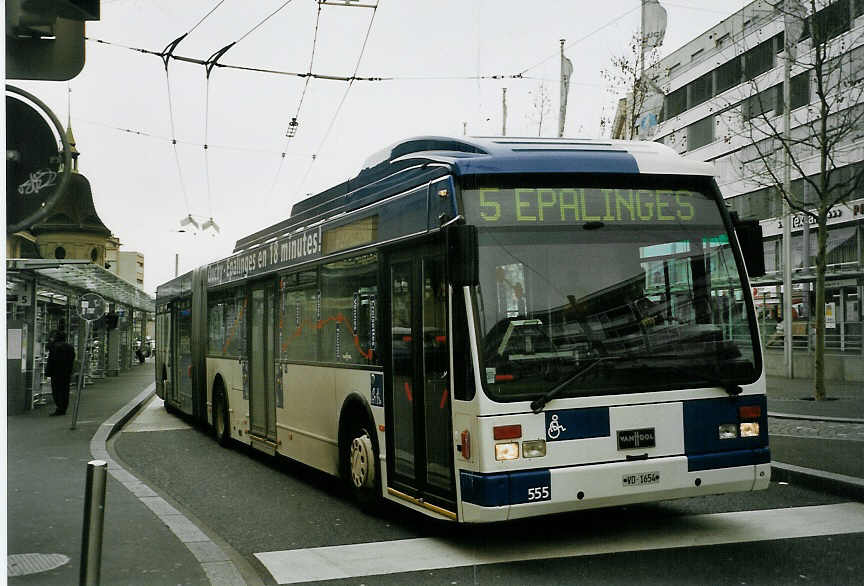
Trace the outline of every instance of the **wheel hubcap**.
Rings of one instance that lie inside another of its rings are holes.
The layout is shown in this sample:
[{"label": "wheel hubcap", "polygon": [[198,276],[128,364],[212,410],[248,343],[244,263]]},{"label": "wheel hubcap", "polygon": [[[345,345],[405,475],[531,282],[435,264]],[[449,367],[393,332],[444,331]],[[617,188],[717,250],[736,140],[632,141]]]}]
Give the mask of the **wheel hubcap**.
[{"label": "wheel hubcap", "polygon": [[357,488],[371,487],[374,482],[374,473],[373,452],[371,440],[368,434],[364,433],[364,435],[354,438],[351,445],[350,454],[350,470],[353,485]]}]

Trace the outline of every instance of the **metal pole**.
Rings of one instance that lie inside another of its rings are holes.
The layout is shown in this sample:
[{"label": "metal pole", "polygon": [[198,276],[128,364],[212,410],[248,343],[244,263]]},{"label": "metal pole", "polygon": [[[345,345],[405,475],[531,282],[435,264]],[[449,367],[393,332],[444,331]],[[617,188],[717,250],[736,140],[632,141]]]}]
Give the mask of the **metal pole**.
[{"label": "metal pole", "polygon": [[[784,357],[785,373],[787,378],[794,378],[794,373],[792,355],[792,292],[791,241],[791,209],[786,198],[784,198],[783,234],[782,239],[783,269],[783,289]],[[791,134],[790,85],[791,63],[792,58],[789,44],[787,42],[785,51],[784,66],[783,96],[784,106],[784,142],[788,147]],[[791,193],[791,162],[788,148],[784,148],[784,183],[783,188],[787,198]]]},{"label": "metal pole", "polygon": [[87,356],[87,349],[89,340],[90,328],[90,320],[84,320],[85,327],[84,342],[83,348],[79,362],[79,375],[76,384],[76,398],[73,412],[72,423],[70,429],[74,430],[76,429],[77,419],[81,397],[84,385],[83,383],[85,367]]},{"label": "metal pole", "polygon": [[94,460],[87,463],[87,470],[85,496],[79,584],[83,586],[97,586],[100,582],[101,558],[107,474],[107,463],[102,460]]},{"label": "metal pole", "polygon": [[179,253],[175,253],[175,277],[177,277],[179,273]]},{"label": "metal pole", "polygon": [[506,127],[507,111],[506,96],[507,88],[502,88],[502,136],[506,136]]}]

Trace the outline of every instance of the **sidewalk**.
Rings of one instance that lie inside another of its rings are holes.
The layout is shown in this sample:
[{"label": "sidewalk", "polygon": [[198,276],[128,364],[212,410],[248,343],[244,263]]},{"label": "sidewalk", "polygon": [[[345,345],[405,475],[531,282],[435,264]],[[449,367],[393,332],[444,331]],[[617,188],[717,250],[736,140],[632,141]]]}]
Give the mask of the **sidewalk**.
[{"label": "sidewalk", "polygon": [[767,392],[770,444],[772,456],[772,479],[801,484],[837,493],[864,501],[864,383],[849,383],[826,381],[826,401],[812,401],[813,385],[811,379],[788,379],[780,377],[767,377]]},{"label": "sidewalk", "polygon": [[[51,403],[24,414],[7,417],[8,464],[7,469],[7,540],[9,584],[77,585],[79,578],[86,470],[87,462],[91,460],[91,440],[96,435],[107,435],[103,423],[145,391],[153,383],[153,363],[148,361],[115,377],[103,379],[85,389],[82,395],[76,430],[70,430],[75,394],[65,417],[48,417],[54,408]],[[198,561],[159,518],[122,484],[108,474],[101,567],[101,584],[180,584],[205,585],[211,583]]]}]

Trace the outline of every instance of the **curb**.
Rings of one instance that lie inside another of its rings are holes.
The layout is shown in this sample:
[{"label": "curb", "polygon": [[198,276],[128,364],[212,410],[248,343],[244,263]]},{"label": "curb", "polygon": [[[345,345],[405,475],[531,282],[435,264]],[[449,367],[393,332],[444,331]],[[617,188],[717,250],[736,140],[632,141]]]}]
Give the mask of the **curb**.
[{"label": "curb", "polygon": [[783,413],[779,413],[768,411],[766,416],[781,419],[790,419],[814,421],[822,421],[840,423],[864,424],[864,419],[860,418],[852,418],[836,417],[813,415],[807,415]]},{"label": "curb", "polygon": [[205,574],[212,585],[247,585],[246,581],[239,570],[227,554],[191,521],[136,477],[127,471],[110,456],[107,449],[107,441],[121,429],[155,394],[155,381],[128,403],[103,422],[90,441],[90,452],[94,458],[103,460],[107,463],[108,473],[134,495],[166,525],[199,562]]},{"label": "curb", "polygon": [[771,480],[805,486],[864,502],[864,479],[850,476],[772,461],[771,466]]}]

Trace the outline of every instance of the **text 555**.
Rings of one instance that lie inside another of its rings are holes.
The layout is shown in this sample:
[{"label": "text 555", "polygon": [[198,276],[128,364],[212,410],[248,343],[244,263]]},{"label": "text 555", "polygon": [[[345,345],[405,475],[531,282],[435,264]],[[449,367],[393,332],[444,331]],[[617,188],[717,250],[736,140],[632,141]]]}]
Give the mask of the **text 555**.
[{"label": "text 555", "polygon": [[528,488],[528,501],[530,502],[534,501],[549,500],[551,499],[551,492],[549,486],[542,486],[538,487]]}]

